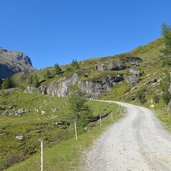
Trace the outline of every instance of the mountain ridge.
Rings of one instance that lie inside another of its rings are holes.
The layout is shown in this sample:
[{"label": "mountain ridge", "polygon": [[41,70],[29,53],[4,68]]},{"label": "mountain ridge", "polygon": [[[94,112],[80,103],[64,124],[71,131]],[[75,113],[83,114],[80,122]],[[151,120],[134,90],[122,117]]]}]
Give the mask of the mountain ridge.
[{"label": "mountain ridge", "polygon": [[27,55],[22,52],[12,51],[10,51],[1,47],[0,48],[0,71],[1,69],[0,76],[0,80],[1,80],[5,78],[13,76],[15,73],[22,72],[29,72],[33,71],[33,68],[31,60]]}]

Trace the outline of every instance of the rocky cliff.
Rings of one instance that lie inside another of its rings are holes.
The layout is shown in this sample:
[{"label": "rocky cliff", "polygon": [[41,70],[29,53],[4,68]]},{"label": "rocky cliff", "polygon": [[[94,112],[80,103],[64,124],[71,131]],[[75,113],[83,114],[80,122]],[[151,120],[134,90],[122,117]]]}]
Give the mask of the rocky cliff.
[{"label": "rocky cliff", "polygon": [[29,72],[33,70],[31,59],[25,54],[23,52],[9,51],[3,48],[0,48],[0,80],[4,79],[2,78],[10,77],[16,73],[19,72]]},{"label": "rocky cliff", "polygon": [[122,75],[123,74],[117,74],[113,76],[107,75],[109,76],[101,78],[91,81],[87,81],[89,80],[84,81],[80,81],[79,78],[78,74],[73,74],[71,77],[67,78],[63,78],[59,80],[56,80],[52,82],[47,85],[41,85],[41,86],[37,88],[29,86],[26,88],[25,92],[27,93],[31,93],[36,92],[42,95],[48,95],[60,97],[64,97],[68,95],[69,95],[73,86],[76,86],[81,90],[87,93],[88,97],[91,98],[97,98],[101,93],[106,92],[111,90],[111,88],[117,85],[123,81],[124,79]]}]

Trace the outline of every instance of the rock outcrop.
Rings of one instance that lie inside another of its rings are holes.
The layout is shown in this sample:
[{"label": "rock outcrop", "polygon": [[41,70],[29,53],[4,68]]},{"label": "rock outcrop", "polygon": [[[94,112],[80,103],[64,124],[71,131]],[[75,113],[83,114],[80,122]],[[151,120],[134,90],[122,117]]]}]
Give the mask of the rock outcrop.
[{"label": "rock outcrop", "polygon": [[5,50],[7,49],[0,48],[0,80],[2,80],[4,78],[10,77],[16,73],[19,72],[29,72],[33,70],[31,59],[26,55],[22,52],[11,51]]},{"label": "rock outcrop", "polygon": [[29,86],[26,88],[25,92],[29,93],[36,92],[37,92],[42,95],[49,95],[53,96],[62,97],[66,96],[70,93],[72,86],[74,86],[77,82],[79,78],[78,74],[73,74],[71,77],[67,78],[64,77],[64,78],[57,80],[54,81],[47,85],[41,85],[41,86],[37,88]]},{"label": "rock outcrop", "polygon": [[141,71],[138,71],[132,68],[131,67],[128,71],[130,75],[126,77],[128,78],[125,80],[128,82],[126,83],[133,84],[134,84],[138,82],[139,81],[139,77],[143,74],[139,72]]},{"label": "rock outcrop", "polygon": [[72,76],[68,78],[64,78],[57,80],[54,81],[47,85],[41,85],[41,86],[37,88],[29,86],[25,89],[26,94],[27,93],[31,93],[36,92],[42,95],[48,95],[60,97],[64,97],[68,95],[69,95],[73,86],[78,86],[79,89],[86,92],[89,97],[92,98],[96,98],[103,92],[110,91],[112,87],[116,86],[117,85],[124,80],[122,74],[117,74],[113,76],[108,75],[108,76],[103,78],[99,78],[95,80],[91,81],[79,81],[79,77],[78,74],[73,74]]},{"label": "rock outcrop", "polygon": [[110,61],[105,61],[107,62],[103,63],[96,64],[95,69],[99,71],[113,71],[111,70],[116,71],[117,71],[126,69],[126,65],[124,61],[120,60],[108,60]]},{"label": "rock outcrop", "polygon": [[126,60],[126,62],[131,62],[135,64],[141,63],[143,60],[141,58],[137,57],[127,57]]},{"label": "rock outcrop", "polygon": [[109,75],[109,76],[105,78],[101,78],[93,81],[84,81],[80,82],[78,87],[83,91],[85,91],[89,97],[90,98],[96,98],[102,93],[108,91],[110,91],[112,87],[116,86],[117,85],[121,82],[123,81],[123,76],[120,74],[116,74],[118,75],[112,76]]}]

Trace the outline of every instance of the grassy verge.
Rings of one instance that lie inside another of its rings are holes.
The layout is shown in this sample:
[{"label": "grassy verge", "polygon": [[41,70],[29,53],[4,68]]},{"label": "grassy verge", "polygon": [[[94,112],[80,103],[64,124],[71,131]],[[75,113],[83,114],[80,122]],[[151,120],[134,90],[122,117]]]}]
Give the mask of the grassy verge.
[{"label": "grassy verge", "polygon": [[160,104],[154,108],[154,111],[156,115],[160,120],[162,124],[167,130],[171,131],[171,112],[170,114],[167,110],[167,106],[165,105],[160,105]]},{"label": "grassy verge", "polygon": [[[59,144],[45,150],[44,153],[44,169],[47,171],[54,171],[59,170],[57,171],[74,170],[78,170],[79,166],[80,162],[81,164],[80,158],[85,148],[86,148],[91,145],[94,140],[111,124],[117,120],[121,117],[121,114],[118,107],[114,104],[112,104],[113,108],[113,121],[112,121],[110,116],[109,116],[102,121],[102,126],[98,125],[87,132],[78,136],[78,141],[76,141],[74,137],[66,141],[64,141]],[[36,171],[40,170],[40,155],[39,153],[32,156],[32,157],[25,161],[15,165],[12,167],[7,170],[9,171],[28,171],[32,170]]]}]

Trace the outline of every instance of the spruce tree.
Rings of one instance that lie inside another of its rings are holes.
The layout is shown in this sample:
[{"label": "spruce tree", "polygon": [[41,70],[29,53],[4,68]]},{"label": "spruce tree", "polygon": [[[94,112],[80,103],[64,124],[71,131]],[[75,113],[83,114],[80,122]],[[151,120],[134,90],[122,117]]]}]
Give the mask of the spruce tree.
[{"label": "spruce tree", "polygon": [[86,95],[85,93],[79,90],[77,90],[73,92],[72,93],[69,98],[70,108],[70,117],[72,121],[77,122],[80,126],[84,126],[89,123],[92,117],[92,113],[89,107],[86,103],[87,102]]}]

